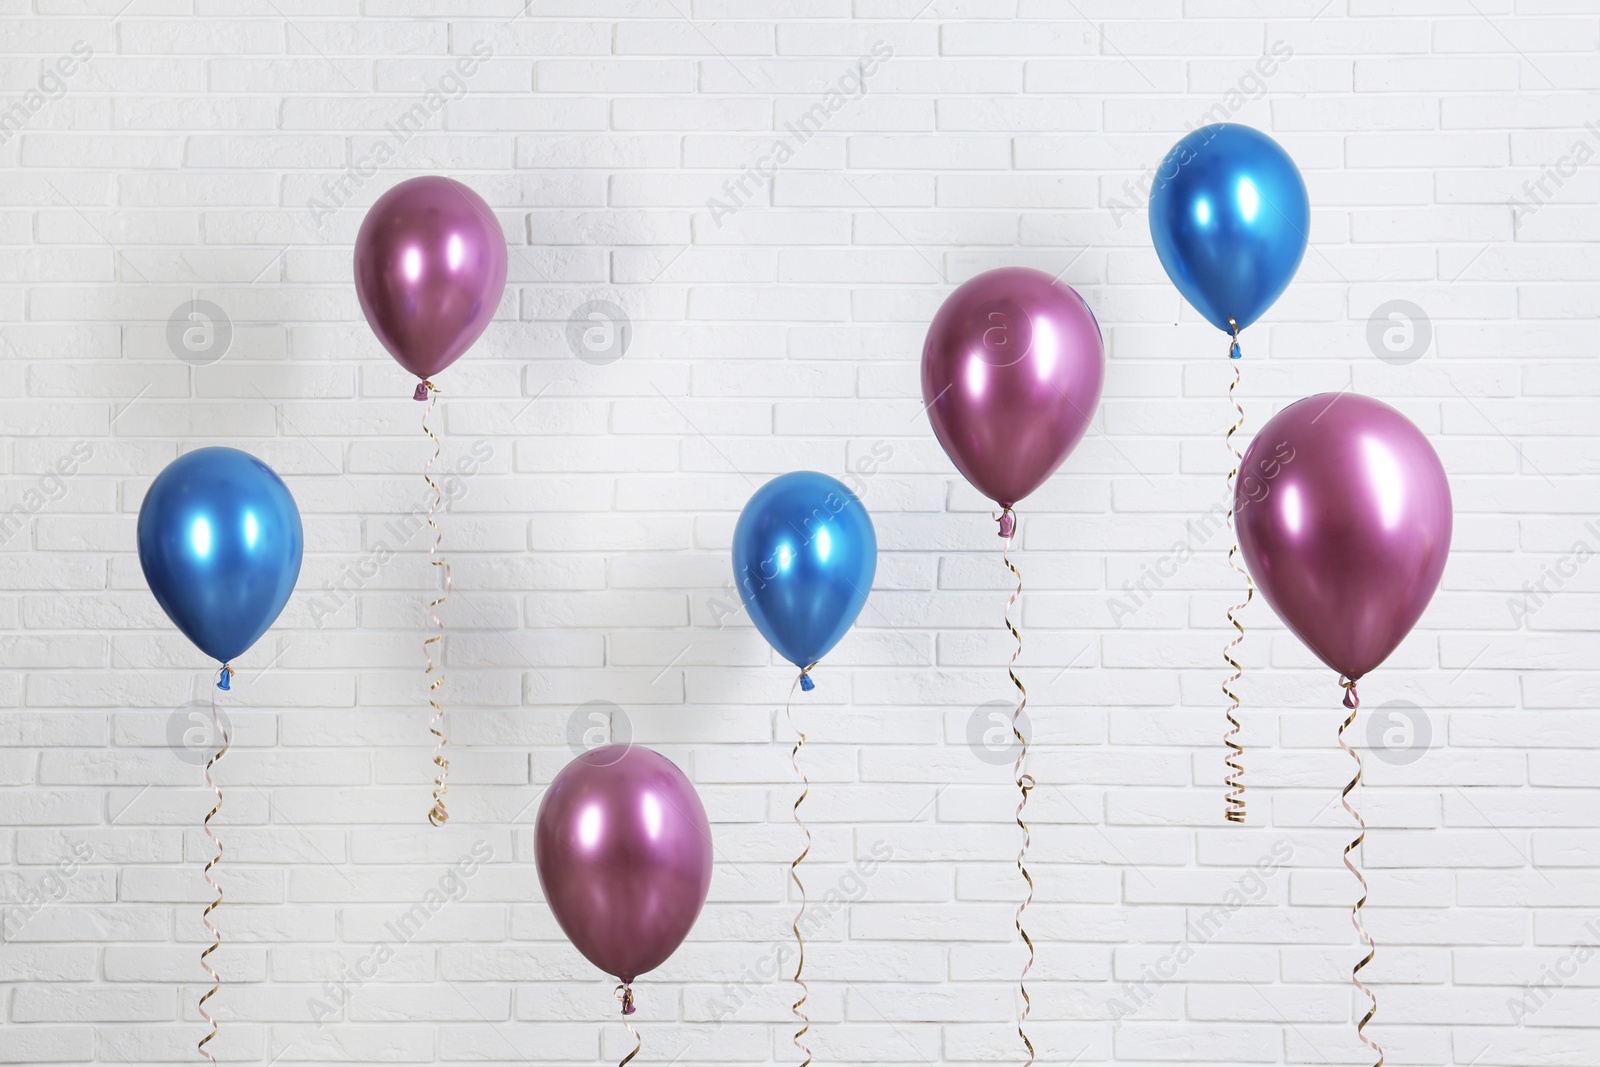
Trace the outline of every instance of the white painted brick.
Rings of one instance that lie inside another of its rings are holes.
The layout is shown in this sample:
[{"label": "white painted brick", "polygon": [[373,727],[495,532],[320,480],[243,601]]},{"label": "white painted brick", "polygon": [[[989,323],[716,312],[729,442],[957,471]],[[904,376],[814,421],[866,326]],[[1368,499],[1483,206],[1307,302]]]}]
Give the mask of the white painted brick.
[{"label": "white painted brick", "polygon": [[[791,935],[794,784],[780,704],[793,677],[738,610],[726,556],[739,506],[760,481],[800,466],[860,479],[881,543],[869,608],[801,699],[812,906],[880,842],[895,850],[852,904],[821,916],[806,956],[818,1057],[837,1063],[989,1063],[1014,1052],[1016,791],[1010,771],[967,750],[972,709],[1009,700],[1002,569],[986,502],[956,476],[921,415],[917,362],[928,319],[951,286],[995,265],[1031,264],[1075,285],[1100,317],[1111,357],[1101,414],[1067,466],[1024,507],[1021,672],[1033,721],[1034,1039],[1043,1062],[1368,1062],[1352,1031],[1353,896],[1334,680],[1260,602],[1249,609],[1243,686],[1252,829],[1221,826],[1221,651],[1236,578],[1210,542],[1129,619],[1108,605],[1221,496],[1229,373],[1218,338],[1173,292],[1151,250],[1141,203],[1112,219],[1182,128],[1219,114],[1271,130],[1302,165],[1315,203],[1312,250],[1289,291],[1245,337],[1246,437],[1297,395],[1348,386],[1395,402],[1435,440],[1456,495],[1455,557],[1418,631],[1362,687],[1361,751],[1380,1035],[1395,1063],[1589,1064],[1596,977],[1584,968],[1519,1028],[1506,1002],[1593,932],[1600,810],[1592,639],[1600,572],[1548,577],[1592,531],[1600,170],[1567,164],[1591,133],[1600,15],[1590,3],[1414,0],[1081,0],[1067,13],[1048,0],[635,0],[285,6],[270,20],[218,0],[117,11],[46,0],[10,22],[0,77],[13,100],[80,38],[96,55],[0,154],[0,314],[13,395],[0,405],[5,509],[81,440],[95,451],[0,552],[0,897],[14,901],[81,842],[95,857],[5,945],[3,1063],[175,1062],[194,1055],[209,804],[198,768],[165,750],[172,712],[207,695],[203,658],[159,614],[128,545],[148,481],[182,449],[227,442],[259,453],[288,478],[307,525],[299,594],[227,697],[235,746],[216,771],[225,793],[219,1057],[229,1062],[614,1062],[628,1051],[606,984],[560,936],[532,872],[532,817],[543,788],[571,755],[566,724],[584,701],[607,699],[700,784],[718,847],[712,901],[683,950],[639,986],[647,1059],[762,1064],[789,1060],[791,982],[762,979],[729,1023],[717,1023],[718,997]],[[406,382],[358,317],[348,256],[365,207],[397,180],[432,170],[459,176],[487,197],[512,243],[511,285],[484,340],[441,378],[447,462],[481,443],[493,452],[443,518],[457,589],[445,612],[453,821],[441,832],[421,825],[431,786],[419,644],[430,577],[418,538],[320,626],[310,602],[419,498],[424,440]],[[308,1008],[479,838],[495,858],[319,1032]],[[1109,1002],[1158,963],[1280,837],[1294,857],[1132,1017],[1114,1025]],[[481,42],[495,54],[319,230],[304,209]],[[706,201],[763,160],[879,40],[894,51],[788,160],[716,219]],[[223,304],[235,329],[226,359],[193,371],[170,355],[170,310],[196,294]],[[1396,297],[1425,308],[1434,346],[1420,363],[1392,367],[1369,353],[1367,317]],[[621,304],[635,329],[627,356],[601,368],[570,353],[566,320],[586,300]],[[1363,724],[1396,698],[1424,708],[1433,739],[1416,763],[1386,762]],[[1260,90],[1242,79],[1277,41],[1294,51]],[[1554,591],[1521,624],[1506,605],[1538,580]],[[1541,181],[1543,206],[1512,213]]]},{"label": "white painted brick", "polygon": [[738,55],[745,56],[773,54],[777,28],[772,23],[731,21],[708,23],[695,23],[688,20],[661,22],[633,19],[616,24],[611,45],[617,54],[636,54],[698,56]]},{"label": "white painted brick", "polygon": [[921,169],[948,170],[952,161],[960,159],[966,167],[973,169],[1005,169],[1009,160],[1009,142],[1002,138],[973,136],[925,135],[888,137],[870,135],[851,137],[849,148],[849,166],[876,169]]}]

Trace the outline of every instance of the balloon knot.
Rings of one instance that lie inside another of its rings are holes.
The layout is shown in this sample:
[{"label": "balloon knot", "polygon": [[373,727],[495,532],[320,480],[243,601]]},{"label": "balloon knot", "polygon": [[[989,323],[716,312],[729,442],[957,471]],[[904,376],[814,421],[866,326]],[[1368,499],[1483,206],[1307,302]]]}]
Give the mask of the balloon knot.
[{"label": "balloon knot", "polygon": [[1232,340],[1229,352],[1229,358],[1236,360],[1242,358],[1242,352],[1238,338],[1239,328],[1234,318],[1229,317],[1228,322],[1232,332]]},{"label": "balloon knot", "polygon": [[815,688],[815,684],[808,673],[803,671],[800,677],[800,686],[802,691],[809,692]]},{"label": "balloon knot", "polygon": [[428,398],[428,389],[430,384],[425,380],[418,383],[412,398],[417,401],[426,401]]},{"label": "balloon knot", "polygon": [[633,993],[630,986],[624,985],[622,991],[622,998],[621,1015],[628,1016],[634,1014],[636,1010]]},{"label": "balloon knot", "polygon": [[1011,508],[1007,507],[1002,511],[999,521],[999,536],[1008,539],[1013,537],[1015,529],[1015,516]]},{"label": "balloon knot", "polygon": [[1344,707],[1353,711],[1358,709],[1360,703],[1356,688],[1357,681],[1353,679],[1348,680],[1341,678],[1340,684],[1346,691],[1342,702]]},{"label": "balloon knot", "polygon": [[231,691],[230,683],[233,672],[230,666],[224,663],[219,672],[216,688],[223,691]]}]

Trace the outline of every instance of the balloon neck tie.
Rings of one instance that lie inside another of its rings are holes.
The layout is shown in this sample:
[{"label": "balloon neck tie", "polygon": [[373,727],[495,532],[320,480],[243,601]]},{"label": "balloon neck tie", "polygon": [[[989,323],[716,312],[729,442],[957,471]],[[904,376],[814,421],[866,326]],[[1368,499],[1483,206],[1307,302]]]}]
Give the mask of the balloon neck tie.
[{"label": "balloon neck tie", "polygon": [[1232,332],[1232,340],[1230,346],[1229,355],[1230,359],[1239,360],[1242,356],[1242,352],[1239,341],[1239,328],[1234,318],[1229,317],[1228,322]]},{"label": "balloon neck tie", "polygon": [[813,663],[801,669],[798,681],[801,691],[808,692],[814,690],[815,684],[810,675],[810,671],[817,665],[814,661]]},{"label": "balloon neck tie", "polygon": [[429,394],[430,390],[437,392],[437,388],[430,380],[424,379],[417,384],[413,396],[413,400],[418,401],[425,401],[429,399]]},{"label": "balloon neck tie", "polygon": [[229,665],[225,663],[219,670],[216,683],[216,688],[223,691],[231,691],[231,678],[234,672]]},{"label": "balloon neck tie", "polygon": [[999,527],[999,537],[1010,540],[1014,535],[1015,531],[1016,517],[1013,509],[1009,506],[1004,506],[998,519]]},{"label": "balloon neck tie", "polygon": [[634,1048],[619,1062],[619,1067],[625,1067],[638,1055],[642,1048],[642,1039],[638,1031],[626,1017],[634,1014],[635,1009],[633,995],[630,984],[624,983],[616,987],[615,994],[621,1003],[621,1014],[624,1018],[623,1024],[635,1041]]},{"label": "balloon neck tie", "polygon": [[1374,1067],[1384,1067],[1384,1053],[1383,1048],[1366,1035],[1365,1029],[1375,1016],[1377,1003],[1375,994],[1358,976],[1375,958],[1375,941],[1362,923],[1361,912],[1368,899],[1369,885],[1360,866],[1350,858],[1364,844],[1366,825],[1361,813],[1350,803],[1350,795],[1362,781],[1362,760],[1345,739],[1346,730],[1356,722],[1360,702],[1356,689],[1356,679],[1341,676],[1340,683],[1345,690],[1343,704],[1350,712],[1338,729],[1338,744],[1355,763],[1354,775],[1341,792],[1341,804],[1358,826],[1358,833],[1344,848],[1343,863],[1360,884],[1359,897],[1351,908],[1352,925],[1368,951],[1353,967],[1351,973],[1353,986],[1368,999],[1369,1007],[1356,1025],[1358,1039],[1377,1056]]}]

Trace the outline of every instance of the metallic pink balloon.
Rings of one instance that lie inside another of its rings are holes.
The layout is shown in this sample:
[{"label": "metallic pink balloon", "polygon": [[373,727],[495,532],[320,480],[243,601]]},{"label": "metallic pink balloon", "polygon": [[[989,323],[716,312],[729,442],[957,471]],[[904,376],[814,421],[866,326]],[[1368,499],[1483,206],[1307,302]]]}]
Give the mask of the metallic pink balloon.
[{"label": "metallic pink balloon", "polygon": [[488,205],[466,185],[445,177],[427,176],[404,181],[381,196],[368,211],[356,238],[354,261],[355,284],[360,306],[377,338],[402,366],[424,380],[452,364],[484,332],[503,294],[507,272],[507,246],[502,230]]},{"label": "metallic pink balloon", "polygon": [[1038,488],[1061,464],[1084,435],[1096,409],[1104,375],[1103,339],[1093,314],[1075,290],[1041,272],[1026,268],[1003,268],[981,274],[957,288],[937,311],[926,337],[922,358],[922,391],[936,437],[965,479],[1006,510]]},{"label": "metallic pink balloon", "polygon": [[706,899],[712,871],[712,843],[708,820],[694,787],[674,763],[647,748],[612,744],[579,755],[558,774],[541,802],[536,825],[535,859],[542,890],[562,930],[585,957],[626,984],[663,963],[689,933]]},{"label": "metallic pink balloon", "polygon": [[1452,528],[1452,498],[1443,466],[1424,434],[1398,411],[1374,399],[1353,393],[1325,393],[1297,401],[1266,422],[1246,452],[1234,490],[1238,541],[1251,576],[1279,617],[1324,663],[1353,681],[1385,661],[1415,624],[1437,588],[1448,554]]}]

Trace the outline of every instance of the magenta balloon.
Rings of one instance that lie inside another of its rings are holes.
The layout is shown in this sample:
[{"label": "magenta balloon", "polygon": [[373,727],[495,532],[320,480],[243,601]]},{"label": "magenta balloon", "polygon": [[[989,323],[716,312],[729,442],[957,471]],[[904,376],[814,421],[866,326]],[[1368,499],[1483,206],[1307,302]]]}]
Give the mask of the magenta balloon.
[{"label": "magenta balloon", "polygon": [[1424,434],[1395,409],[1374,399],[1353,393],[1324,394],[1303,399],[1282,410],[1264,425],[1246,452],[1235,489],[1238,541],[1252,578],[1278,616],[1323,662],[1349,679],[1358,679],[1384,661],[1415,625],[1437,588],[1448,554],[1452,528],[1451,494],[1443,466]]},{"label": "magenta balloon", "polygon": [[599,968],[626,983],[664,963],[689,933],[706,899],[712,871],[712,844],[708,820],[694,787],[673,762],[646,748],[613,744],[579,755],[556,776],[540,805],[536,826],[535,861],[542,890],[561,928],[581,953]]},{"label": "magenta balloon", "polygon": [[964,477],[983,494],[1007,509],[1030,494],[1055,472],[1084,435],[1096,409],[1104,377],[1103,339],[1093,314],[1075,290],[1041,272],[1026,268],[1003,268],[983,273],[960,286],[946,299],[931,323],[922,354],[922,391],[936,437]]},{"label": "magenta balloon", "polygon": [[507,271],[507,248],[503,232],[488,205],[466,185],[448,178],[429,175],[404,181],[381,196],[368,212],[357,235],[354,258],[355,283],[360,306],[377,338],[401,365],[420,378],[429,378],[454,362],[480,336],[491,319],[503,293]]}]

